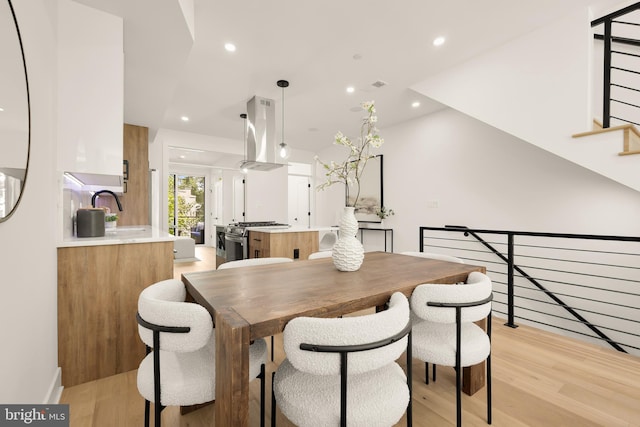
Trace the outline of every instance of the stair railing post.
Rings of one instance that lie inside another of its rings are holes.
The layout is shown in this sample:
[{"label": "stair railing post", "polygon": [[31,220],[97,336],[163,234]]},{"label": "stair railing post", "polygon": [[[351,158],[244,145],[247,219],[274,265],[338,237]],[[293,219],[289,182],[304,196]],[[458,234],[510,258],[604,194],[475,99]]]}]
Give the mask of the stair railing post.
[{"label": "stair railing post", "polygon": [[508,241],[507,248],[508,246],[507,263],[507,282],[508,292],[507,297],[508,319],[507,323],[504,325],[514,328],[518,328],[514,321],[514,234],[509,232],[508,237]]},{"label": "stair railing post", "polygon": [[610,119],[611,89],[611,59],[612,55],[611,51],[612,49],[611,45],[612,33],[611,35],[612,27],[612,19],[607,19],[604,23],[604,68],[603,73],[604,77],[603,84],[603,128],[610,128]]}]

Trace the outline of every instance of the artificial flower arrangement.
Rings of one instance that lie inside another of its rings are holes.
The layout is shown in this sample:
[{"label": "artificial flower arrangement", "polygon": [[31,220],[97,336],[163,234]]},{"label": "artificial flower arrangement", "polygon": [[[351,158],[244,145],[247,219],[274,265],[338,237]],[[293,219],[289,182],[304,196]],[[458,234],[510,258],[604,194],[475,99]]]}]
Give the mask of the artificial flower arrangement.
[{"label": "artificial flower arrangement", "polygon": [[[346,185],[347,193],[347,206],[356,207],[360,194],[360,182],[363,172],[368,160],[376,156],[370,153],[371,148],[379,148],[385,141],[381,138],[376,127],[377,119],[375,105],[375,100],[361,103],[362,108],[367,114],[363,117],[358,140],[354,142],[348,137],[339,131],[335,136],[334,144],[344,146],[348,148],[349,152],[344,162],[338,163],[332,161],[328,164],[323,162],[316,156],[315,159],[321,163],[325,170],[326,181],[317,187],[318,190],[323,190],[336,183],[342,183]],[[349,194],[350,188],[354,190],[356,194]]]},{"label": "artificial flower arrangement", "polygon": [[382,220],[383,220],[395,214],[396,213],[392,210],[394,209],[389,209],[383,206],[379,207],[376,207],[376,215]]}]

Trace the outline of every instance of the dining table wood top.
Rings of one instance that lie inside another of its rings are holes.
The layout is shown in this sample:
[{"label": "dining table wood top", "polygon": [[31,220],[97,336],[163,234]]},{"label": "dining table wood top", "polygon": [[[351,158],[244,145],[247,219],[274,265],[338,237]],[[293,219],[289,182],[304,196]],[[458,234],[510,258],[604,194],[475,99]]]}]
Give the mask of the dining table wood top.
[{"label": "dining table wood top", "polygon": [[333,317],[384,304],[394,292],[400,292],[409,297],[416,286],[426,283],[451,283],[464,282],[471,271],[485,271],[484,267],[467,264],[459,264],[412,256],[381,252],[365,253],[365,259],[361,268],[354,272],[342,272],[337,270],[330,258],[190,273],[183,274],[183,280],[195,301],[207,308],[214,318],[217,311],[231,309],[250,325],[252,340],[281,332],[288,321],[298,316],[319,317]]},{"label": "dining table wood top", "polygon": [[[485,267],[383,252],[365,253],[363,265],[355,272],[339,272],[329,258],[189,273],[182,274],[182,278],[191,297],[211,313],[216,329],[216,392],[215,425],[227,426],[248,426],[248,382],[249,371],[248,348],[252,340],[280,333],[291,319],[302,316],[315,317],[335,317],[386,304],[393,293],[400,292],[409,297],[417,285],[428,283],[445,283],[452,284],[465,281],[469,273],[476,271],[485,272]],[[481,367],[466,368],[470,375],[465,374],[463,388],[471,394],[484,385],[484,375]]]}]

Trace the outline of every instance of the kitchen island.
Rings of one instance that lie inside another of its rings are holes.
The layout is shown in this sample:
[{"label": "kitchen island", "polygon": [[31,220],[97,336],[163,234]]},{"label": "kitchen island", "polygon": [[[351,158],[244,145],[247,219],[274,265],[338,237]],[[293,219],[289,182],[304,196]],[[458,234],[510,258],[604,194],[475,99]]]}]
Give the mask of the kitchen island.
[{"label": "kitchen island", "polygon": [[107,231],[104,237],[65,237],[58,245],[58,358],[62,373],[62,384],[66,387],[136,369],[145,354],[145,348],[138,336],[136,318],[138,294],[146,287],[158,281],[173,278],[173,244],[174,236],[150,226],[117,227],[115,231]]},{"label": "kitchen island", "polygon": [[278,227],[248,227],[248,258],[283,257],[306,260],[310,254],[319,250],[319,235],[320,231],[335,231],[338,227],[312,227],[308,228],[298,227],[290,227],[286,228]]}]

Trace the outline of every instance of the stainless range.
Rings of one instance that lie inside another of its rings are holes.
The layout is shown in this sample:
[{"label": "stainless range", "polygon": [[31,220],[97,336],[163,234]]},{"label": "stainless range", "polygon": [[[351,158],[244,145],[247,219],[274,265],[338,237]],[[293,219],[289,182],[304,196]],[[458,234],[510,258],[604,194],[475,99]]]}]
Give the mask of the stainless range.
[{"label": "stainless range", "polygon": [[225,229],[225,238],[226,260],[228,261],[239,260],[248,258],[248,227],[254,227],[277,228],[289,228],[289,224],[283,224],[272,221],[261,221],[257,222],[240,222],[228,225]]}]

